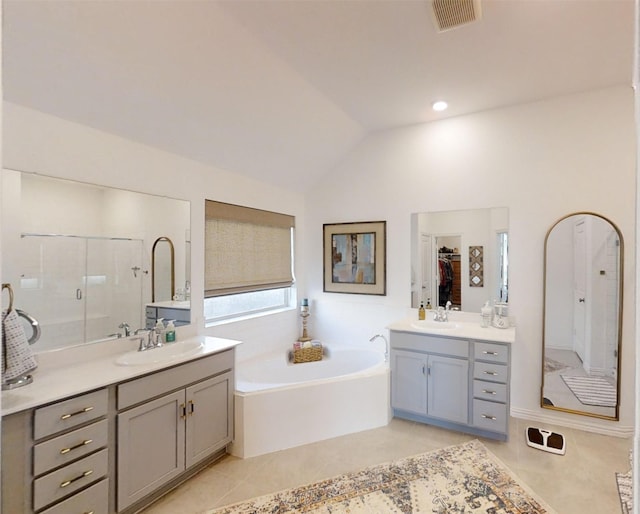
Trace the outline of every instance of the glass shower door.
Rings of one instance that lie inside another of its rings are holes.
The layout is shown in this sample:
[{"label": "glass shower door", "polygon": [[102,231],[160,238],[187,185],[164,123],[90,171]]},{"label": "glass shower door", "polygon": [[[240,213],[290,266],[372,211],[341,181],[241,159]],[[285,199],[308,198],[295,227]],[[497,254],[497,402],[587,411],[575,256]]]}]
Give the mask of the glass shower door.
[{"label": "glass shower door", "polygon": [[19,285],[15,290],[15,307],[27,312],[39,321],[42,332],[38,345],[38,351],[70,344],[79,344],[84,342],[84,319],[85,313],[83,276],[86,265],[86,240],[82,238],[39,235],[24,235],[19,241],[21,258],[19,268],[15,272],[19,279]]},{"label": "glass shower door", "polygon": [[138,328],[144,328],[142,306],[143,276],[147,273],[143,268],[143,246],[141,240],[121,239],[90,239],[88,243],[87,256],[87,272],[83,280],[86,285],[86,341],[92,341],[125,334],[125,324],[132,333]]}]

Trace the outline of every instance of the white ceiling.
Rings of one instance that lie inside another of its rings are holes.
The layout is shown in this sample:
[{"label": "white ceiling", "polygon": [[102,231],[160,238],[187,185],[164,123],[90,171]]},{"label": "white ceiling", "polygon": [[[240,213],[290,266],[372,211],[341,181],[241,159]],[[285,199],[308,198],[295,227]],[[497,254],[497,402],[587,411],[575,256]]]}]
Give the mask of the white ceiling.
[{"label": "white ceiling", "polygon": [[[436,33],[427,0],[275,0],[197,1],[185,0],[27,1],[3,0],[3,73],[4,99],[219,167],[295,190],[307,190],[369,132],[615,85],[632,83],[634,0],[482,0],[482,20],[444,33]],[[451,105],[443,115],[431,111],[431,102],[443,98]]]}]

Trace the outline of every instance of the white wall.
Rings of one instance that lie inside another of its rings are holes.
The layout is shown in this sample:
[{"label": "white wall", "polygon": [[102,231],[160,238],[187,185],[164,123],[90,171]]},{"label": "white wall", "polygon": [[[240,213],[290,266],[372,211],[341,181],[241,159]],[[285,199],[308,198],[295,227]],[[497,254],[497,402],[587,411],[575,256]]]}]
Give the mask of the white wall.
[{"label": "white wall", "polygon": [[[4,103],[4,167],[191,200],[192,224],[193,331],[237,338],[249,343],[241,350],[287,344],[299,335],[299,319],[296,311],[205,330],[202,321],[204,202],[206,198],[284,212],[297,216],[297,277],[300,290],[311,299],[310,335],[326,340],[368,344],[367,339],[407,313],[410,300],[410,213],[503,206],[509,207],[510,257],[510,314],[517,318],[518,339],[513,348],[512,412],[519,415],[613,433],[629,431],[633,424],[634,339],[635,163],[633,96],[630,88],[618,87],[373,134],[357,147],[305,197],[227,172],[11,104]],[[599,212],[619,225],[625,239],[625,271],[621,422],[615,423],[539,409],[542,319],[543,239],[549,226],[567,213],[584,210]],[[374,296],[322,293],[322,223],[387,220],[387,296]]]},{"label": "white wall", "polygon": [[[244,352],[270,345],[287,346],[297,337],[300,324],[296,309],[274,316],[205,329],[203,320],[204,220],[204,199],[210,199],[292,214],[300,226],[304,225],[303,199],[299,194],[242,177],[238,174],[210,167],[194,161],[10,103],[3,102],[3,126],[4,168],[19,170],[187,200],[191,201],[192,301],[192,325],[188,328],[178,328],[178,337],[201,333],[239,339],[245,342],[238,352]],[[302,248],[305,240],[305,230],[298,230],[296,238],[297,265],[300,288],[304,284]]]},{"label": "white wall", "polygon": [[[632,88],[616,87],[373,134],[349,154],[307,197],[307,243],[308,295],[315,306],[314,336],[326,340],[340,339],[361,343],[406,313],[410,299],[410,213],[417,212],[505,206],[509,208],[510,262],[510,315],[516,316],[518,336],[513,348],[512,412],[520,416],[594,429],[605,432],[630,434],[634,418],[634,378],[635,138]],[[619,226],[625,239],[624,316],[622,355],[622,392],[621,421],[616,423],[539,409],[541,372],[543,248],[546,231],[561,216],[584,209],[607,216]],[[383,297],[322,293],[322,223],[387,220],[387,295]]]}]

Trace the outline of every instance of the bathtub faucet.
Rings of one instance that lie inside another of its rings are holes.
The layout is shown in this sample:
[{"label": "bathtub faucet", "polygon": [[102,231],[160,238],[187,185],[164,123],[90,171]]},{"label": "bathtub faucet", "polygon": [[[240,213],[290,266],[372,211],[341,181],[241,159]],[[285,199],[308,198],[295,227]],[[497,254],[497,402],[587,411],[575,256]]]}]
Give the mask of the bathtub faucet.
[{"label": "bathtub faucet", "polygon": [[389,344],[387,339],[384,335],[380,334],[377,334],[372,337],[371,337],[369,341],[372,342],[379,338],[382,338],[385,342],[385,355],[384,353],[385,362],[388,362],[389,356]]}]

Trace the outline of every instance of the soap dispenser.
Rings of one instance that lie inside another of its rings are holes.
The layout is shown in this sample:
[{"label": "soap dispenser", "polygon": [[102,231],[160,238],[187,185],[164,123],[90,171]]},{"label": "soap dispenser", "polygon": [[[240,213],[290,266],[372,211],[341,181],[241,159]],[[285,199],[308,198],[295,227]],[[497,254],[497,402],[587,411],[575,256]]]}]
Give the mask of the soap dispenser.
[{"label": "soap dispenser", "polygon": [[174,342],[175,342],[176,338],[174,320],[170,320],[167,325],[165,333],[165,342],[169,343]]},{"label": "soap dispenser", "polygon": [[421,302],[420,305],[418,312],[418,316],[419,320],[425,320],[426,314],[424,304],[424,302]]},{"label": "soap dispenser", "polygon": [[164,340],[164,336],[165,328],[163,321],[164,321],[164,318],[160,318],[156,321],[155,330],[154,328],[156,342],[160,343]]},{"label": "soap dispenser", "polygon": [[493,310],[490,306],[488,301],[486,301],[484,305],[481,309],[482,322],[481,327],[486,328],[490,326],[492,319]]}]

